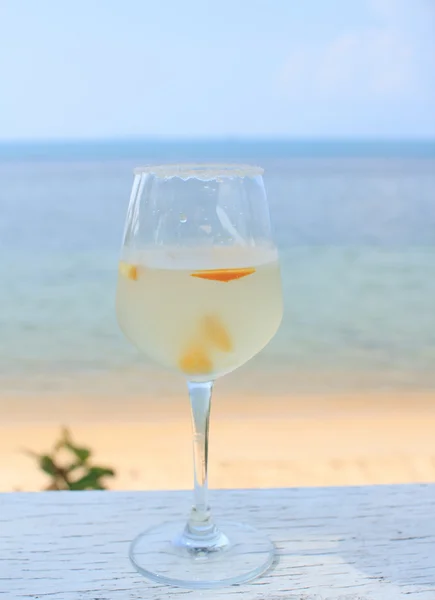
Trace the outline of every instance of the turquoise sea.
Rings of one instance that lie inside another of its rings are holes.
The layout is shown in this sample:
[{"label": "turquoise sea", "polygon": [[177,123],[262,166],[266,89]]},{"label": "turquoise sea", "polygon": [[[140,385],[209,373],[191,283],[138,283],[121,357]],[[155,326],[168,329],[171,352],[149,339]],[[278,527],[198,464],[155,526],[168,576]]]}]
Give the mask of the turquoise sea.
[{"label": "turquoise sea", "polygon": [[93,386],[116,381],[121,389],[150,390],[154,378],[164,381],[166,375],[137,354],[121,336],[115,320],[114,301],[118,255],[134,167],[146,163],[223,160],[259,163],[266,169],[265,179],[276,236],[281,255],[286,314],[280,332],[265,351],[229,379],[236,388],[250,391],[261,385],[273,392],[385,389],[435,389],[435,142],[406,142],[164,141],[128,141],[0,144],[0,393],[81,390],[89,394]]}]

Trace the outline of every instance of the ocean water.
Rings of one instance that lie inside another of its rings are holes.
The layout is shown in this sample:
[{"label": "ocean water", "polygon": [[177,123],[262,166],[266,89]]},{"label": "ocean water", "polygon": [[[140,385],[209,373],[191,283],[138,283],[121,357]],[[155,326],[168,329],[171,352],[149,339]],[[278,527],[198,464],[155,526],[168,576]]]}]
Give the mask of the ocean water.
[{"label": "ocean water", "polygon": [[96,383],[116,381],[127,390],[134,379],[137,390],[150,389],[153,377],[163,379],[167,376],[138,354],[120,334],[115,318],[114,304],[118,257],[134,167],[146,163],[193,160],[246,161],[263,165],[272,218],[281,258],[286,313],[280,331],[268,347],[230,380],[237,390],[251,390],[262,384],[270,392],[398,389],[435,390],[435,144],[423,144],[238,142],[133,142],[0,145],[0,393],[81,390],[88,393]]}]

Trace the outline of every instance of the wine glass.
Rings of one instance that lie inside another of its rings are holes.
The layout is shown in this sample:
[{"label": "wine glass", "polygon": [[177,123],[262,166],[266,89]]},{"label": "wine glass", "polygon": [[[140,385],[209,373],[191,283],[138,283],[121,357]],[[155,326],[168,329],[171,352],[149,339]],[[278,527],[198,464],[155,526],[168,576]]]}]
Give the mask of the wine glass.
[{"label": "wine glass", "polygon": [[213,522],[207,498],[207,466],[209,415],[213,383],[216,379],[238,368],[263,349],[277,331],[282,317],[282,296],[278,254],[272,238],[268,207],[261,168],[251,166],[198,164],[194,165],[165,165],[136,169],[128,210],[120,261],[117,294],[117,319],[124,334],[139,350],[159,364],[182,374],[187,382],[192,414],[194,459],[194,504],[186,523],[164,523],[145,531],[131,544],[130,559],[139,572],[156,581],[188,588],[212,588],[248,581],[263,573],[273,563],[274,547],[264,535],[246,524]]}]

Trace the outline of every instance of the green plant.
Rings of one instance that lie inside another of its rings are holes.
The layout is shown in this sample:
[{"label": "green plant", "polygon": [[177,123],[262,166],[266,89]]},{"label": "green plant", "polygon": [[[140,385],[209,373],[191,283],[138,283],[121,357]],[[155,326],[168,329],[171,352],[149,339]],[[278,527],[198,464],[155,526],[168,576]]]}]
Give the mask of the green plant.
[{"label": "green plant", "polygon": [[115,476],[115,471],[110,468],[93,465],[91,461],[92,452],[89,448],[76,445],[72,440],[71,435],[68,429],[64,428],[61,433],[61,437],[55,444],[51,453],[47,454],[39,454],[32,451],[25,451],[31,456],[36,459],[39,467],[43,472],[50,476],[51,482],[44,490],[102,490],[106,488],[102,481],[103,478]]}]

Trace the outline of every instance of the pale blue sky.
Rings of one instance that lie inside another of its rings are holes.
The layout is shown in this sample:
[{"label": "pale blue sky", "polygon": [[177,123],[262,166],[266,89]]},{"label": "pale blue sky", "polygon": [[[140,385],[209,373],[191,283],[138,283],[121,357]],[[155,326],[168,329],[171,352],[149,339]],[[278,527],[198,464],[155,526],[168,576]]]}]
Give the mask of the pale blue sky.
[{"label": "pale blue sky", "polygon": [[435,137],[435,0],[73,0],[0,0],[0,139],[91,138],[122,136],[365,137]]}]

